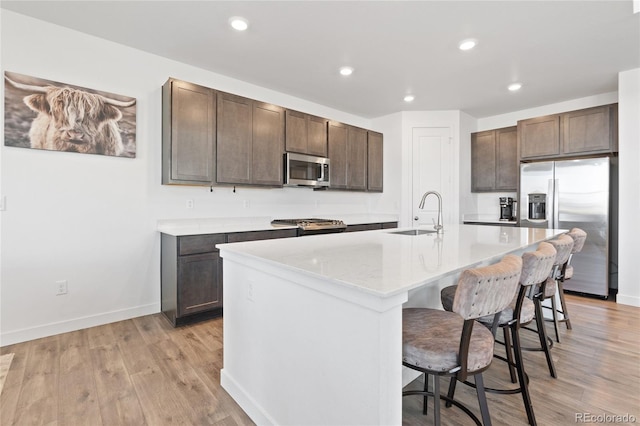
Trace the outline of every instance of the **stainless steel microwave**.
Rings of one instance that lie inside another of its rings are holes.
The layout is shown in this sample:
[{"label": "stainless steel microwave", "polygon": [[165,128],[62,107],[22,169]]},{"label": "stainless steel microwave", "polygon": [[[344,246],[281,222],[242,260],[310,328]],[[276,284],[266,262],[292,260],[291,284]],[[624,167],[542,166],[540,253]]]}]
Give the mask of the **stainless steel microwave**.
[{"label": "stainless steel microwave", "polygon": [[284,182],[286,186],[301,186],[318,187],[329,187],[330,183],[330,160],[327,158],[294,153],[285,153],[284,166],[285,175]]}]

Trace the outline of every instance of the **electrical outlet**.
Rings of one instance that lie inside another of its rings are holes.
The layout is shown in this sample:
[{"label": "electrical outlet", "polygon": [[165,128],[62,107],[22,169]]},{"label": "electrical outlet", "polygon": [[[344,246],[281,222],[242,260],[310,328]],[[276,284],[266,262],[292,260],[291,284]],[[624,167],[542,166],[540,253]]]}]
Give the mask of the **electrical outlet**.
[{"label": "electrical outlet", "polygon": [[68,285],[67,280],[61,280],[55,282],[56,286],[56,295],[66,295],[68,291]]},{"label": "electrical outlet", "polygon": [[186,202],[186,208],[189,209],[193,209],[194,207],[194,201],[192,199],[188,199]]},{"label": "electrical outlet", "polygon": [[252,302],[253,302],[254,298],[253,300],[254,295],[253,292],[253,282],[249,282],[247,288],[247,299]]}]

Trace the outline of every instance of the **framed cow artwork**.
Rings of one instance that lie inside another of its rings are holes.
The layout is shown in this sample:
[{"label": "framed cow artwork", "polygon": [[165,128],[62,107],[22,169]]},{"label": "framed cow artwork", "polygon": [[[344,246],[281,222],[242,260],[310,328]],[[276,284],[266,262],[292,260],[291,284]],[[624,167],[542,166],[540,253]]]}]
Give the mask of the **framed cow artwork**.
[{"label": "framed cow artwork", "polygon": [[5,146],[81,153],[134,158],[136,154],[136,99],[129,97],[42,79],[5,71]]}]

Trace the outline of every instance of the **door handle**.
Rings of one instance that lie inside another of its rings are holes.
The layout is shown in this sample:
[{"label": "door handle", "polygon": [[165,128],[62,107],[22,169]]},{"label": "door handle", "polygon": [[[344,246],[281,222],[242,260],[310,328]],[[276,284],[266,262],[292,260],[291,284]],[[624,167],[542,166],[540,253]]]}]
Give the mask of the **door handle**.
[{"label": "door handle", "polygon": [[416,215],[414,218],[414,221],[418,221],[419,219],[418,215],[417,217]]}]

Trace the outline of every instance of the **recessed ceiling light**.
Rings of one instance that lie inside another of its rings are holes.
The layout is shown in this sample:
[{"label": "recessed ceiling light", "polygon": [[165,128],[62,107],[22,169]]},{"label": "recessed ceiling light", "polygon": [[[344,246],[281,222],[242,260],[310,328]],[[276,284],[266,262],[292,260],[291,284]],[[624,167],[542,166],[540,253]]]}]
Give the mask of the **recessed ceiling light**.
[{"label": "recessed ceiling light", "polygon": [[344,66],[345,67],[341,67],[339,71],[341,75],[346,76],[348,76],[352,74],[354,70],[352,67]]},{"label": "recessed ceiling light", "polygon": [[459,45],[459,49],[465,51],[473,49],[477,44],[477,41],[473,39],[467,39],[462,41],[461,41]]},{"label": "recessed ceiling light", "polygon": [[508,90],[511,91],[518,91],[522,86],[522,84],[520,83],[513,83],[508,86]]},{"label": "recessed ceiling light", "polygon": [[245,31],[248,27],[248,22],[245,18],[234,16],[229,19],[229,23],[232,27],[233,28],[238,31]]},{"label": "recessed ceiling light", "polygon": [[407,95],[404,97],[404,101],[407,102],[411,102],[416,98],[412,95]]}]

